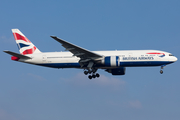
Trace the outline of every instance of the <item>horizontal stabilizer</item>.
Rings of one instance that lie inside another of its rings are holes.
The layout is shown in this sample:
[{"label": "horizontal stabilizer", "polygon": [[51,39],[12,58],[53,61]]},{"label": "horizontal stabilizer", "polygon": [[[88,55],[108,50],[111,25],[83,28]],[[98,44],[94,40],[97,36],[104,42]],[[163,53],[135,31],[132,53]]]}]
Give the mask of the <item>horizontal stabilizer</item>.
[{"label": "horizontal stabilizer", "polygon": [[3,51],[6,53],[19,58],[26,59],[30,59],[32,58],[21,54],[19,54],[14,52],[8,51]]}]

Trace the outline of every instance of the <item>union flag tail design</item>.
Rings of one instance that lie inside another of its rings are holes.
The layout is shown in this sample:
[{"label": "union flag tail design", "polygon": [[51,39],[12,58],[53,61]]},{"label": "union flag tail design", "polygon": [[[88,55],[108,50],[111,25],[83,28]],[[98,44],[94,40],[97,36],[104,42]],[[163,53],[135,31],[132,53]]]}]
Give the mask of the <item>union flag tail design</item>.
[{"label": "union flag tail design", "polygon": [[22,55],[31,54],[37,53],[41,53],[38,48],[37,49],[35,45],[34,47],[34,44],[26,38],[26,36],[18,29],[12,29],[12,32],[14,36],[16,42],[19,49],[19,51]]}]

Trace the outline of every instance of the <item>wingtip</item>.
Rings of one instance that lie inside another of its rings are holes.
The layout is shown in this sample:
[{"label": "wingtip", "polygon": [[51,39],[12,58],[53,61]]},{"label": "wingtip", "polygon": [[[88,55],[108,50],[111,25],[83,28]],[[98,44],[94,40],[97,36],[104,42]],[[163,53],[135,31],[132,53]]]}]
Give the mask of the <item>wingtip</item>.
[{"label": "wingtip", "polygon": [[54,38],[58,38],[55,36],[50,36],[50,37]]},{"label": "wingtip", "polygon": [[6,53],[9,51],[7,50],[2,51]]}]

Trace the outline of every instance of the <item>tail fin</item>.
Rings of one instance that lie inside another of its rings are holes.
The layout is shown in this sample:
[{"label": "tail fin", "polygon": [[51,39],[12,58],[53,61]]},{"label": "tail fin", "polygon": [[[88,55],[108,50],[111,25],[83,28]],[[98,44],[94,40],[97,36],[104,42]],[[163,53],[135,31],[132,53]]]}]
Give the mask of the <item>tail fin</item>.
[{"label": "tail fin", "polygon": [[21,33],[19,29],[12,29],[12,32],[16,41],[17,45],[19,49],[19,51],[22,55],[31,54],[37,53],[41,53],[38,48],[37,49],[35,45],[34,47],[34,44],[26,38],[26,36],[22,33]]}]

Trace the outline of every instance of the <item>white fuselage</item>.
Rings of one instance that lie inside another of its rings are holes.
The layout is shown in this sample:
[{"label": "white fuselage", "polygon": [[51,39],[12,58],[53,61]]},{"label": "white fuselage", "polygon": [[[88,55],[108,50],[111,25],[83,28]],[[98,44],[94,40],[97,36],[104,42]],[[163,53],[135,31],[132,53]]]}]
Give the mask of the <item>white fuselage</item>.
[{"label": "white fuselage", "polygon": [[[118,66],[116,67],[130,67],[149,66],[160,66],[169,64],[174,62],[177,61],[177,58],[170,53],[162,51],[156,50],[123,50],[119,51],[115,50],[117,51],[94,51],[92,52],[105,56],[103,57],[110,56],[118,56]],[[79,63],[80,58],[75,56],[70,52],[45,52],[47,53],[30,54],[26,56],[28,56],[32,58],[33,59],[23,60],[25,59],[20,59],[17,61],[43,66],[57,68],[81,68],[80,64]],[[111,68],[114,66],[106,66],[102,64],[96,65],[97,68],[108,69],[106,68]]]}]

